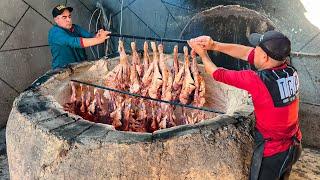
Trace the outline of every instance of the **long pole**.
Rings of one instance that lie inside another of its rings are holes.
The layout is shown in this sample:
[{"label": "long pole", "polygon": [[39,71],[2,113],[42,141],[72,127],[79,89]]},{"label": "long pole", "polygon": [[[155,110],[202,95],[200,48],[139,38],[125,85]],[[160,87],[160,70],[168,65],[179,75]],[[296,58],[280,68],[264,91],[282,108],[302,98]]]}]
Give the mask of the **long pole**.
[{"label": "long pole", "polygon": [[171,42],[182,43],[187,44],[187,40],[175,39],[163,38],[147,37],[138,36],[132,35],[119,34],[115,33],[112,33],[108,36],[119,37],[130,38],[135,39],[139,39],[150,40],[162,42],[162,41],[167,42]]}]

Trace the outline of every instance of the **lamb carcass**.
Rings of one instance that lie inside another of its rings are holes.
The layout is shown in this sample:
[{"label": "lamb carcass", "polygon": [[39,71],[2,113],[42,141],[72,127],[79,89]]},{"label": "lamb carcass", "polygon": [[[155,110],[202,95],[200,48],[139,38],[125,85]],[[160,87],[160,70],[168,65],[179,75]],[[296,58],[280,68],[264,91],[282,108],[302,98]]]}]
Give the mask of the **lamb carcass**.
[{"label": "lamb carcass", "polygon": [[153,53],[153,59],[154,59],[152,63],[151,64],[150,59],[148,51],[148,45],[146,41],[144,44],[144,69],[146,69],[144,72],[142,79],[142,86],[141,95],[145,96],[148,94],[148,90],[151,84],[153,78],[154,70],[154,65],[153,65],[155,61],[157,52],[156,53],[155,43],[153,42],[151,42],[152,48],[154,52]]},{"label": "lamb carcass", "polygon": [[135,111],[136,113],[136,118],[133,122],[132,125],[132,130],[136,132],[146,132],[147,130],[147,113],[146,102],[145,104],[144,99],[140,99],[139,104],[138,102],[137,107]]},{"label": "lamb carcass", "polygon": [[65,103],[63,106],[64,110],[75,114],[79,114],[80,112],[81,103],[81,99],[77,96],[77,91],[76,84],[74,82],[70,82],[71,90],[71,94],[69,102]]},{"label": "lamb carcass", "polygon": [[191,51],[192,63],[192,67],[191,65],[192,72],[194,79],[195,90],[194,94],[194,98],[193,105],[195,105],[197,107],[201,107],[205,104],[205,100],[204,96],[205,92],[205,83],[203,77],[200,75],[197,62],[196,59],[196,54],[194,50]]},{"label": "lamb carcass", "polygon": [[153,55],[154,59],[153,63],[152,63],[154,67],[153,66],[154,70],[151,85],[148,91],[149,96],[152,98],[156,98],[160,99],[161,95],[161,86],[163,82],[161,72],[160,74],[159,61],[158,54],[155,42],[151,42],[151,46],[153,50]]},{"label": "lamb carcass", "polygon": [[[205,83],[203,77],[200,75],[197,62],[196,59],[196,53],[193,49],[191,52],[192,62],[192,67],[191,65],[192,72],[195,82],[195,86],[196,86],[194,94],[194,99],[192,104],[196,107],[202,107],[205,103],[205,97],[204,99],[205,91]],[[197,110],[193,110],[192,114],[191,112],[191,116],[194,124],[195,123],[196,123],[204,119],[205,119],[205,113],[202,111]]]},{"label": "lamb carcass", "polygon": [[179,67],[178,52],[178,45],[176,45],[174,46],[173,55],[173,61],[174,59],[173,66],[173,74],[175,77],[178,73],[179,71]]},{"label": "lamb carcass", "polygon": [[143,76],[143,65],[141,64],[140,57],[137,51],[136,44],[135,42],[131,42],[132,56],[132,65],[135,65],[136,66],[136,70],[140,78],[141,77]]},{"label": "lamb carcass", "polygon": [[174,55],[174,69],[175,75],[174,73],[173,90],[173,100],[179,100],[179,96],[181,92],[182,86],[184,81],[185,73],[185,63],[181,66],[179,65],[178,54],[178,48],[179,47],[175,46],[173,51]]},{"label": "lamb carcass", "polygon": [[150,64],[150,57],[148,51],[148,43],[146,40],[144,43],[144,51],[143,60],[143,64],[144,73],[145,75],[145,71],[146,73],[148,69]]},{"label": "lamb carcass", "polygon": [[110,115],[111,120],[112,118],[112,125],[117,129],[119,129],[122,125],[122,120],[124,116],[123,113],[123,111],[125,103],[122,97],[121,96],[117,98],[116,99],[115,104],[116,108]]},{"label": "lamb carcass", "polygon": [[185,45],[184,49],[185,63],[184,62],[185,73],[184,80],[182,85],[182,89],[179,98],[180,102],[184,104],[188,104],[191,103],[192,100],[190,96],[192,95],[192,93],[195,89],[195,83],[191,75],[190,68],[189,68],[190,66],[188,50],[188,49]]},{"label": "lamb carcass", "polygon": [[167,84],[168,82],[169,74],[169,70],[166,63],[166,58],[164,53],[163,46],[164,45],[160,44],[158,45],[159,55],[159,60],[160,58],[159,63],[160,70],[162,77],[162,91],[161,89],[162,95],[164,95],[162,94],[166,91],[168,84]]},{"label": "lamb carcass", "polygon": [[137,68],[138,67],[134,64],[133,63],[130,67],[130,87],[129,91],[132,93],[137,93],[139,92],[141,87],[140,83],[139,74]]},{"label": "lamb carcass", "polygon": [[108,73],[106,79],[105,83],[108,87],[124,90],[128,89],[129,85],[130,71],[130,67],[128,61],[128,57],[126,53],[125,52],[123,41],[119,40],[119,44],[118,49],[120,56],[120,62],[113,70]]}]

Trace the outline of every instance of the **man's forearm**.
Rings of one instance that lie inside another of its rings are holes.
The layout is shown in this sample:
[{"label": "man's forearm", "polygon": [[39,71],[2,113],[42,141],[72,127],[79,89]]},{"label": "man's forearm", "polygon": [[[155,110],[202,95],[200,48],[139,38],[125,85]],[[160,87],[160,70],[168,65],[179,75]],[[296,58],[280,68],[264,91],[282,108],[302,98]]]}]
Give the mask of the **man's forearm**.
[{"label": "man's forearm", "polygon": [[204,65],[205,71],[209,74],[211,75],[212,73],[218,69],[218,68],[211,60],[209,56],[204,56],[203,58],[202,56],[202,61]]},{"label": "man's forearm", "polygon": [[94,37],[96,38],[82,38],[83,47],[85,48],[88,47],[92,46],[103,43],[101,42],[102,40],[98,38]]},{"label": "man's forearm", "polygon": [[253,48],[251,47],[246,46],[237,44],[225,43],[215,42],[213,47],[212,50],[221,52],[225,54],[229,55],[235,58],[240,59],[247,61],[247,58],[249,54]]}]

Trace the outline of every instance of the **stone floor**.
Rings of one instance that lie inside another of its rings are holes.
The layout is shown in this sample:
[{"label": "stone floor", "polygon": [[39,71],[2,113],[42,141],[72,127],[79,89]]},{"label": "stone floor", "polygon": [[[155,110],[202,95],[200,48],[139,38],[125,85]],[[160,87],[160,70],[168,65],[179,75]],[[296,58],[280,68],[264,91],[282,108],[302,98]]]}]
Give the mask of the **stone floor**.
[{"label": "stone floor", "polygon": [[5,141],[5,129],[0,129],[0,178],[1,180],[5,180],[9,179],[9,175],[8,164],[6,152]]},{"label": "stone floor", "polygon": [[[320,180],[320,150],[318,149],[304,148],[302,154],[302,155],[297,164],[294,166],[293,171],[290,177],[290,180],[302,180],[300,179],[309,180]],[[1,180],[5,180],[9,179],[9,173],[7,156],[5,152],[0,150],[0,178]],[[0,130],[0,149],[3,144],[5,137],[5,129],[1,129],[3,130]]]},{"label": "stone floor", "polygon": [[0,178],[1,180],[5,180],[9,179],[9,172],[8,165],[7,156],[6,154],[2,154],[1,156],[0,154]]},{"label": "stone floor", "polygon": [[295,166],[294,166],[292,174],[290,179],[293,180],[299,180],[303,179],[308,180],[320,180],[320,150],[318,149],[316,149],[304,148],[301,157]]}]

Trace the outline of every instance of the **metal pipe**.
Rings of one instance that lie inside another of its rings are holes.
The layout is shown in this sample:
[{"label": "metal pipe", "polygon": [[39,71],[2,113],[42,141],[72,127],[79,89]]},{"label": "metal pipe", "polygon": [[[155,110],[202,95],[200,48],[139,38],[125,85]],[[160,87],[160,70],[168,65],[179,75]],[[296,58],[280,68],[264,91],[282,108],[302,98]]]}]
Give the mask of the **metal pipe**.
[{"label": "metal pipe", "polygon": [[119,34],[115,33],[112,33],[108,36],[119,37],[129,38],[136,39],[140,39],[149,40],[158,41],[163,42],[161,41],[167,42],[171,42],[182,43],[187,44],[187,40],[175,39],[163,38],[147,37],[138,36],[132,35]]},{"label": "metal pipe", "polygon": [[291,55],[297,57],[305,56],[310,57],[320,57],[320,54],[311,53],[301,52],[291,52]]}]

